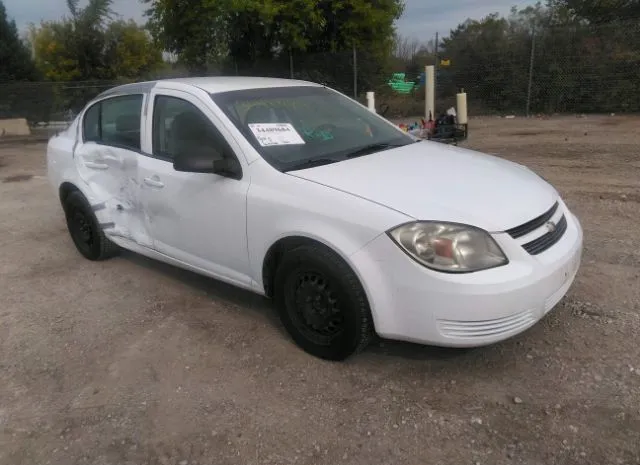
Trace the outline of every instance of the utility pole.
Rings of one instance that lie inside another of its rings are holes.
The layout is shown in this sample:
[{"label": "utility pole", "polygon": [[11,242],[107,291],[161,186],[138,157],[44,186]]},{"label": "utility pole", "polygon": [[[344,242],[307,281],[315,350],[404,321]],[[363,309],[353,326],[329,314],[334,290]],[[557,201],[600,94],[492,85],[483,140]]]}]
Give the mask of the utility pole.
[{"label": "utility pole", "polygon": [[434,96],[433,119],[436,120],[435,97],[437,93],[437,82],[439,63],[439,34],[440,33],[436,32],[435,39],[435,58],[434,81],[433,88]]},{"label": "utility pole", "polygon": [[290,78],[293,79],[294,79],[294,66],[292,50],[293,49],[289,48],[289,58],[290,74]]},{"label": "utility pole", "polygon": [[528,88],[526,106],[526,117],[530,117],[530,108],[532,89],[533,73],[534,67],[535,47],[536,43],[535,36],[535,29],[533,29],[532,34],[532,40],[530,60],[529,73]]},{"label": "utility pole", "polygon": [[353,85],[354,99],[356,99],[357,101],[358,95],[358,83],[357,85],[358,77],[357,56],[357,51],[355,43],[353,46],[353,76],[354,80]]}]

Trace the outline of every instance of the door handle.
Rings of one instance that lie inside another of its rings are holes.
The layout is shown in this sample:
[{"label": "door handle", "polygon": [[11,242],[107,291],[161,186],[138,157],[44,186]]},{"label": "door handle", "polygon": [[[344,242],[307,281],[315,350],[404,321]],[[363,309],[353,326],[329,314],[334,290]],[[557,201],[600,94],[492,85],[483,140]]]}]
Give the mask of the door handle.
[{"label": "door handle", "polygon": [[160,188],[164,187],[164,183],[159,180],[160,179],[154,178],[156,179],[152,178],[146,177],[148,178],[144,178],[144,183],[149,186],[153,187]]},{"label": "door handle", "polygon": [[85,162],[85,166],[88,168],[100,170],[106,170],[110,167],[108,165],[103,163],[90,162],[86,161],[88,162]]}]

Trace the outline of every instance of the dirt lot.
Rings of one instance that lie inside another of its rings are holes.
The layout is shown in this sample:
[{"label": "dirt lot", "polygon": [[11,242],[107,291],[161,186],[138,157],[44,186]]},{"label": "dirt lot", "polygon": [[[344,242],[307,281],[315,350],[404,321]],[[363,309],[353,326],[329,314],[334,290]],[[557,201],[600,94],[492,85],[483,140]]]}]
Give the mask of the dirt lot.
[{"label": "dirt lot", "polygon": [[383,341],[344,364],[332,364],[309,357],[293,345],[263,299],[204,278],[129,254],[98,265],[82,259],[71,245],[57,201],[45,180],[44,145],[1,145],[0,154],[0,464],[360,464],[508,464],[547,465],[551,464],[640,465],[640,120],[611,117],[571,118],[529,121],[492,118],[473,121],[469,146],[527,164],[555,184],[584,224],[586,239],[583,267],[567,298],[542,322],[519,337],[491,347],[466,351],[447,350]]}]

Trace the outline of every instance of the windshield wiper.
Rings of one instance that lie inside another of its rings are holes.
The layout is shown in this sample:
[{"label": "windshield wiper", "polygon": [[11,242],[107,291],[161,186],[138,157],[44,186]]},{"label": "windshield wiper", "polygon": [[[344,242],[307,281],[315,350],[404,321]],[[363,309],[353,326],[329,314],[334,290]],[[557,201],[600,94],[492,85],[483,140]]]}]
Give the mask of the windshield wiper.
[{"label": "windshield wiper", "polygon": [[360,148],[346,154],[344,158],[353,158],[366,155],[385,150],[404,146],[406,144],[375,143],[377,144],[371,144]]},{"label": "windshield wiper", "polygon": [[[344,157],[344,159],[354,158],[389,149],[401,147],[408,144],[406,144],[377,143],[368,145],[347,153]],[[327,158],[317,158],[315,159],[310,159],[299,163],[285,169],[284,172],[292,171],[320,166],[329,164],[341,161],[343,159]]]},{"label": "windshield wiper", "polygon": [[318,158],[314,159],[310,159],[297,164],[291,167],[285,169],[284,172],[292,171],[297,170],[314,167],[325,165],[333,163],[340,161],[340,160],[328,158]]}]

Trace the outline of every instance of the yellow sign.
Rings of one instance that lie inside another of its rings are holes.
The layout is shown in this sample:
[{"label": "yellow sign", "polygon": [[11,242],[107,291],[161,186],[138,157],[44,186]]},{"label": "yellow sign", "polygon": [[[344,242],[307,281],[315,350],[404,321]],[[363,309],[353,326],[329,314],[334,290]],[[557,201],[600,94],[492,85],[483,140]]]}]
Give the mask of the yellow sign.
[{"label": "yellow sign", "polygon": [[446,67],[450,66],[451,62],[450,59],[441,59],[440,64],[441,66]]}]

